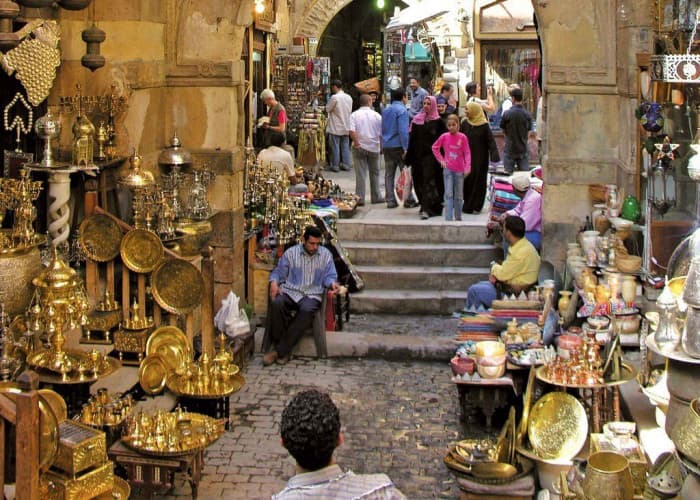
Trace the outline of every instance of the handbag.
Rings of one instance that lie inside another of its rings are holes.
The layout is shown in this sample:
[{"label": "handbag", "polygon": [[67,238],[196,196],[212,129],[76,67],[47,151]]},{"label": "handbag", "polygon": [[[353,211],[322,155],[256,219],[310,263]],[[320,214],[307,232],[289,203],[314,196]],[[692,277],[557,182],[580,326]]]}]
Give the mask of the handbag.
[{"label": "handbag", "polygon": [[396,197],[404,203],[410,196],[412,189],[412,175],[410,166],[404,166],[401,170],[395,184]]}]

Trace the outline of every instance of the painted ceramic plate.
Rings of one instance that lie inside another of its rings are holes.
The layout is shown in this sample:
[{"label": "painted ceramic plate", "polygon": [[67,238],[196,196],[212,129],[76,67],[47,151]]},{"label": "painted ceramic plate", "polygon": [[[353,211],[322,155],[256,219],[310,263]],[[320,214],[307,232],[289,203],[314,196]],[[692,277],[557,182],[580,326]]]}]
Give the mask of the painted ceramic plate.
[{"label": "painted ceramic plate", "polygon": [[187,314],[200,305],[204,296],[204,282],[201,272],[193,265],[184,259],[169,259],[161,262],[153,272],[151,278],[151,287],[154,298],[160,307],[171,313],[178,314]]},{"label": "painted ceramic plate", "polygon": [[79,244],[82,251],[89,259],[98,262],[106,262],[111,260],[118,256],[120,252],[120,246],[122,238],[122,232],[117,222],[110,216],[103,214],[96,214],[87,218],[81,223],[79,231]]},{"label": "painted ceramic plate", "polygon": [[148,273],[154,270],[163,258],[164,252],[162,242],[156,234],[150,231],[143,229],[133,229],[126,234],[121,241],[120,250],[121,257],[124,263],[129,270],[139,273]]},{"label": "painted ceramic plate", "polygon": [[575,457],[584,445],[588,434],[588,422],[584,407],[575,397],[563,392],[551,392],[539,399],[531,408],[528,421],[528,437],[533,449],[538,456],[544,459],[563,460],[570,460]]},{"label": "painted ceramic plate", "polygon": [[139,382],[143,390],[149,394],[158,394],[163,391],[168,373],[168,368],[164,359],[160,354],[154,353],[147,356],[142,362],[139,368]]}]

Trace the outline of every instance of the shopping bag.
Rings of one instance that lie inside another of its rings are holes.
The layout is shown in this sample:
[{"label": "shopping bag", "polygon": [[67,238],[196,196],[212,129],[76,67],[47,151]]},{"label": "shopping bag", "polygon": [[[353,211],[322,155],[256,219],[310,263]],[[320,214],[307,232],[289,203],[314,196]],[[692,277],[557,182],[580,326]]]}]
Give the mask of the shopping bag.
[{"label": "shopping bag", "polygon": [[395,188],[397,199],[405,202],[410,196],[412,189],[412,175],[410,165],[402,168],[398,177],[396,181]]}]

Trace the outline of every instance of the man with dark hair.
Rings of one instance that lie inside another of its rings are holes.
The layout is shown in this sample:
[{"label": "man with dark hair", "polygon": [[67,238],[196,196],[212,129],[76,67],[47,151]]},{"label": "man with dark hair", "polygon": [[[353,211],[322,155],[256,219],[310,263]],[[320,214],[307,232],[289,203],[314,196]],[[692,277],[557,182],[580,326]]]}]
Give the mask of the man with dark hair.
[{"label": "man with dark hair", "polygon": [[466,308],[473,308],[481,307],[489,308],[491,304],[498,296],[498,292],[509,294],[518,294],[528,289],[537,282],[540,264],[540,257],[533,245],[525,237],[525,222],[519,216],[507,216],[504,223],[503,235],[509,245],[507,257],[502,264],[493,263],[491,269],[488,281],[482,281],[470,286],[467,292]]},{"label": "man with dark hair", "polygon": [[530,169],[528,143],[528,136],[531,129],[533,120],[531,114],[522,106],[523,96],[522,88],[512,88],[510,92],[513,104],[509,110],[502,115],[499,126],[504,132],[506,139],[503,156],[503,162],[504,168],[508,174],[512,174],[516,166],[522,171],[526,171]]},{"label": "man with dark hair", "polygon": [[408,111],[410,120],[411,119],[423,110],[423,104],[425,97],[429,95],[427,91],[420,86],[418,79],[413,76],[409,78],[409,85],[407,89],[407,95],[410,102],[410,106]]},{"label": "man with dark hair", "polygon": [[304,232],[302,242],[285,251],[269,278],[271,303],[269,323],[270,337],[276,345],[275,349],[263,355],[263,364],[267,366],[275,362],[282,365],[288,363],[291,351],[306,330],[311,326],[314,314],[318,311],[326,288],[334,292],[338,291],[337,275],[331,252],[321,245],[322,231],[314,226],[307,226]]},{"label": "man with dark hair", "polygon": [[353,104],[352,97],[344,92],[342,88],[342,82],[334,79],[331,83],[331,90],[333,94],[326,105],[326,109],[328,118],[326,129],[329,135],[330,151],[331,152],[330,159],[329,170],[336,172],[340,170],[350,170],[351,164],[351,156],[349,139],[350,119]]},{"label": "man with dark hair", "polygon": [[456,112],[456,108],[453,104],[454,100],[453,95],[453,87],[450,83],[446,82],[442,85],[440,92],[436,97],[436,101],[438,108],[438,112],[443,120],[446,120],[447,116]]},{"label": "man with dark hair", "polygon": [[[406,101],[405,91],[400,88],[391,91],[391,104],[382,113],[382,149],[385,166],[385,199],[387,203],[387,208],[396,208],[398,205],[394,191],[396,171],[404,167],[404,158],[408,148],[409,128],[409,116],[405,105]],[[403,204],[407,208],[417,206],[412,192]]]},{"label": "man with dark hair", "polygon": [[386,474],[355,474],[351,471],[344,472],[335,462],[333,456],[334,450],[344,442],[338,408],[327,394],[312,389],[296,394],[283,410],[280,427],[282,444],[297,462],[297,473],[289,480],[285,489],[271,498],[275,500],[331,499],[400,500],[405,498]]},{"label": "man with dark hair", "polygon": [[371,203],[375,204],[384,202],[380,189],[380,160],[382,132],[382,116],[371,108],[371,97],[367,94],[362,94],[359,98],[360,108],[351,114],[350,123],[350,136],[352,143],[352,152],[356,183],[355,193],[359,196],[358,206],[365,205],[366,182],[369,174]]}]

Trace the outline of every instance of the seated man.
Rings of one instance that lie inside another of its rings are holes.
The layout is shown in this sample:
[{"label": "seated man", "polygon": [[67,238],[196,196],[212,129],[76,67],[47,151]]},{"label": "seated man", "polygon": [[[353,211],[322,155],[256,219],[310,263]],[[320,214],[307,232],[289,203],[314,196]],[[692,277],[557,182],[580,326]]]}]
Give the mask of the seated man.
[{"label": "seated man", "polygon": [[525,223],[519,216],[507,216],[504,224],[503,235],[510,245],[507,257],[502,264],[492,264],[489,281],[482,281],[470,286],[467,292],[466,308],[482,306],[486,308],[490,307],[493,300],[497,299],[499,291],[503,293],[513,293],[517,294],[524,291],[537,282],[540,263],[540,256],[530,242],[524,238],[525,230]]},{"label": "seated man", "polygon": [[332,499],[399,500],[405,498],[386,474],[355,474],[351,471],[344,472],[335,462],[333,456],[334,450],[344,442],[338,409],[329,396],[316,390],[309,390],[296,394],[283,411],[280,425],[282,444],[297,462],[297,474],[289,480],[284,490],[271,497],[275,500]]},{"label": "seated man", "polygon": [[290,192],[304,192],[308,191],[308,187],[297,179],[293,157],[287,150],[282,147],[285,141],[284,135],[279,132],[271,131],[269,135],[270,146],[262,150],[258,154],[258,158],[263,165],[270,163],[274,165],[280,174],[284,174],[289,178],[290,184]]},{"label": "seated man", "polygon": [[[530,176],[530,172],[517,172],[513,174],[511,182],[514,192],[521,200],[514,208],[503,213],[500,217],[500,222],[504,221],[507,216],[517,216],[523,219],[525,223],[525,238],[539,251],[541,247],[542,207],[542,196],[537,190],[531,187]],[[507,256],[508,248],[508,242],[504,239],[504,255]]]},{"label": "seated man", "polygon": [[[271,307],[268,321],[270,337],[277,347],[263,356],[263,364],[267,366],[275,362],[282,365],[287,363],[292,349],[312,323],[314,314],[319,310],[326,287],[334,292],[338,291],[337,274],[331,252],[320,244],[322,235],[321,230],[314,226],[307,226],[303,234],[303,242],[288,249],[282,256],[269,278]],[[297,314],[292,318],[293,311]]]}]

